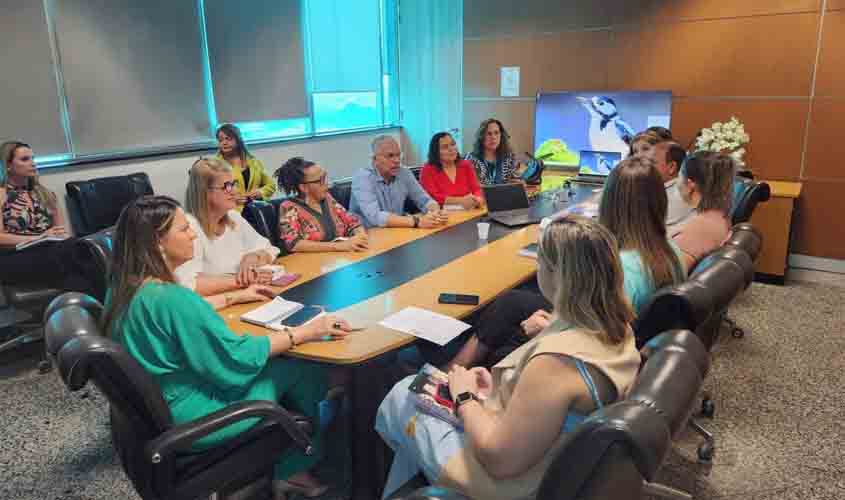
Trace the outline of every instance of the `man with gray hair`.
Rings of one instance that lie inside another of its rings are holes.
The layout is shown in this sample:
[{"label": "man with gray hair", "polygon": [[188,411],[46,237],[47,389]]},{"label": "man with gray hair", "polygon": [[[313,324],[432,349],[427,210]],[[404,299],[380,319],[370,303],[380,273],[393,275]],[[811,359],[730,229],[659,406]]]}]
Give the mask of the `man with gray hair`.
[{"label": "man with gray hair", "polygon": [[[358,216],[366,227],[396,227],[431,228],[447,223],[447,218],[438,205],[419,184],[410,170],[401,166],[401,152],[398,142],[390,135],[380,135],[371,142],[372,158],[371,165],[359,171],[353,178],[350,205],[350,212]],[[422,214],[405,214],[405,204],[409,197]]]}]

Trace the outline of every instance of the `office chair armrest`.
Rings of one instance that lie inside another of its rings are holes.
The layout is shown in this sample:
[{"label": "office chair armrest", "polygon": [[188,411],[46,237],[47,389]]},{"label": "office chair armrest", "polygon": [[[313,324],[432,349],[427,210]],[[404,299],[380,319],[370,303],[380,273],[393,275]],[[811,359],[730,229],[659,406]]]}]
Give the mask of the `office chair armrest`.
[{"label": "office chair armrest", "polygon": [[147,444],[146,449],[146,456],[153,463],[159,463],[190,451],[193,445],[199,440],[230,425],[252,418],[260,418],[254,427],[276,424],[280,425],[298,446],[302,448],[306,454],[312,454],[312,441],[305,428],[310,428],[309,422],[303,417],[293,415],[276,403],[263,401],[245,401],[236,403],[206,416],[169,429]]},{"label": "office chair armrest", "polygon": [[416,490],[409,495],[394,499],[397,500],[470,500],[466,496],[454,490],[448,488],[435,486],[427,486]]}]

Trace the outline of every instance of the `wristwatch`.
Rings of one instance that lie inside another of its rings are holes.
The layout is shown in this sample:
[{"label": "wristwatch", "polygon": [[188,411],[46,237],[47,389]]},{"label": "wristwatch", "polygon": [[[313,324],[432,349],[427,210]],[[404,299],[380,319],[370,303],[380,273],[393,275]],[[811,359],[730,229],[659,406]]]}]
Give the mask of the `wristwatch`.
[{"label": "wristwatch", "polygon": [[420,219],[417,215],[412,215],[413,221],[413,228],[417,228],[419,227]]},{"label": "wristwatch", "polygon": [[473,401],[480,402],[480,399],[472,392],[467,391],[457,395],[455,399],[455,408],[456,410],[469,401]]}]

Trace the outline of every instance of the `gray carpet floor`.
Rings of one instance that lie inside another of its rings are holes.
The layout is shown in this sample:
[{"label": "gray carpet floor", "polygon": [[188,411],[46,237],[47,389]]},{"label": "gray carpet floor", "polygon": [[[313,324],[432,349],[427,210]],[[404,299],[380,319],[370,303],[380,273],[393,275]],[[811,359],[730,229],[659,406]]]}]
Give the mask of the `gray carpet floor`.
[{"label": "gray carpet floor", "polygon": [[[717,437],[717,452],[711,467],[696,464],[697,435],[690,433],[682,438],[671,451],[659,478],[663,483],[692,492],[695,498],[764,500],[787,499],[845,499],[845,458],[842,451],[845,440],[841,417],[845,401],[845,288],[813,284],[795,284],[784,287],[756,284],[732,306],[731,315],[748,333],[742,340],[725,335],[716,352],[706,388],[713,392],[716,408],[715,419],[702,421]],[[139,498],[125,478],[109,441],[106,400],[92,388],[70,395],[54,374],[38,375],[32,360],[13,363],[4,358],[0,370],[0,472],[0,498],[7,500],[110,500]]]}]

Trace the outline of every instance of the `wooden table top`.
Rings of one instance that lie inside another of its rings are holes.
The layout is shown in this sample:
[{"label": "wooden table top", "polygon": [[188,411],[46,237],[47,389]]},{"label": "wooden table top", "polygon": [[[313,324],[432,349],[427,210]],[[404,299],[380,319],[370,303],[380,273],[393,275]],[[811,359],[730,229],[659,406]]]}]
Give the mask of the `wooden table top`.
[{"label": "wooden table top", "polygon": [[[465,317],[492,300],[503,292],[530,278],[536,271],[536,260],[517,255],[519,249],[537,240],[537,226],[533,225],[518,230],[417,278],[370,299],[334,312],[365,330],[353,332],[344,340],[307,343],[287,352],[289,356],[338,365],[354,365],[414,342],[414,337],[377,325],[380,320],[408,306],[415,306],[458,318]],[[449,224],[443,228],[432,230],[396,228],[387,229],[375,228],[370,230],[370,250],[362,253],[330,253],[294,254],[278,259],[291,272],[301,273],[303,278],[286,288],[293,287],[331,271],[426,236],[484,214],[483,210],[451,213]],[[271,335],[272,330],[239,321],[240,315],[261,305],[254,303],[232,306],[220,312],[232,331],[257,335]],[[437,302],[438,295],[444,292],[475,294],[480,296],[480,304],[476,306],[443,305]]]}]

